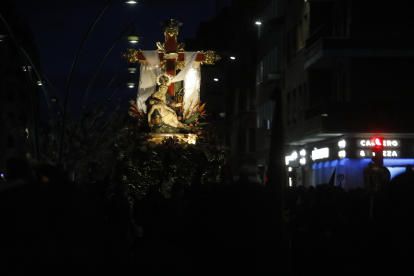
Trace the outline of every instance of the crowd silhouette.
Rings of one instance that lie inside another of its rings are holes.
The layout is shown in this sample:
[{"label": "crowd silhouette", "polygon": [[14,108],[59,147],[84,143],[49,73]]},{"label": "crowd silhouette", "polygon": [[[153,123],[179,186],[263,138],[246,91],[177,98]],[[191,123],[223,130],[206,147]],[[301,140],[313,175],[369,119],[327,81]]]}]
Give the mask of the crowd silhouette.
[{"label": "crowd silhouette", "polygon": [[[412,271],[413,246],[414,174],[411,167],[385,184],[375,193],[369,193],[363,188],[346,191],[341,187],[325,184],[307,187],[286,187],[284,193],[284,221],[287,231],[284,236],[286,247],[274,249],[274,234],[267,188],[249,180],[242,172],[238,181],[234,181],[228,166],[224,171],[222,184],[201,184],[200,178],[189,185],[179,181],[174,182],[170,198],[164,198],[156,186],[152,186],[143,198],[137,199],[130,193],[128,182],[112,183],[108,174],[101,179],[92,173],[84,184],[72,182],[64,171],[53,165],[31,163],[27,160],[15,159],[8,170],[7,181],[0,183],[0,218],[1,224],[0,269],[3,275],[126,275],[138,273],[142,275],[231,275],[241,273],[245,275],[269,275],[281,270],[285,275],[358,275],[378,273],[407,273]],[[275,251],[284,253],[285,257],[281,258]]]}]

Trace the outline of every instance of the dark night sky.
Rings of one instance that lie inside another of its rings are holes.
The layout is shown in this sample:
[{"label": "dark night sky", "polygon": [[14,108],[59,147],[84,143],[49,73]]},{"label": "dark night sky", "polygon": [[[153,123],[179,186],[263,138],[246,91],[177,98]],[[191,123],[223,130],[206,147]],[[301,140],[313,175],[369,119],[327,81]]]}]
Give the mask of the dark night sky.
[{"label": "dark night sky", "polygon": [[[133,48],[146,50],[156,50],[155,42],[164,42],[163,30],[159,23],[168,19],[173,18],[183,23],[178,38],[179,43],[188,38],[194,37],[199,22],[211,20],[221,8],[230,4],[230,0],[176,0],[172,1],[158,0],[141,0],[138,4],[132,5],[124,4],[122,0],[113,0],[99,21],[87,42],[76,67],[70,97],[70,106],[74,109],[81,104],[84,92],[92,75],[106,52],[122,32],[133,20],[137,19],[135,26],[136,33],[143,38]],[[57,91],[64,91],[71,66],[84,37],[97,16],[108,1],[104,0],[73,0],[67,1],[45,0],[13,0],[16,6],[21,12],[26,23],[32,31],[41,59],[41,68]],[[119,54],[132,47],[122,38],[110,53],[102,67],[93,88],[89,102],[100,98],[112,78],[125,62]],[[117,87],[128,80],[126,71],[122,71],[108,91],[109,95]],[[127,97],[131,91],[122,86],[115,96],[115,98]]]}]

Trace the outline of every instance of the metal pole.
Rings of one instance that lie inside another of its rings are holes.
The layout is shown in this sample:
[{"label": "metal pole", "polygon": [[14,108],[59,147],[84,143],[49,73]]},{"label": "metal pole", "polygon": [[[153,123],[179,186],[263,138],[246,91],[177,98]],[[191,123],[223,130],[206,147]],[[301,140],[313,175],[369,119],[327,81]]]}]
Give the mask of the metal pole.
[{"label": "metal pole", "polygon": [[73,73],[81,53],[87,40],[89,37],[96,24],[102,15],[109,5],[113,0],[109,0],[103,8],[93,23],[85,37],[80,47],[74,60],[70,71],[68,80],[65,93],[64,104],[60,137],[59,154],[58,159],[58,163],[62,163],[64,144],[64,137],[66,121],[66,117],[68,105],[68,99],[70,88],[72,83],[72,79]]},{"label": "metal pole", "polygon": [[124,34],[137,20],[136,18],[135,20],[126,27],[124,31],[122,31],[121,35],[116,39],[112,45],[108,50],[105,55],[102,59],[95,72],[94,75],[89,83],[87,88],[85,94],[82,105],[83,108],[85,108],[86,103],[88,99],[90,90],[91,90],[92,85],[101,67],[106,58],[111,51],[115,45]]}]

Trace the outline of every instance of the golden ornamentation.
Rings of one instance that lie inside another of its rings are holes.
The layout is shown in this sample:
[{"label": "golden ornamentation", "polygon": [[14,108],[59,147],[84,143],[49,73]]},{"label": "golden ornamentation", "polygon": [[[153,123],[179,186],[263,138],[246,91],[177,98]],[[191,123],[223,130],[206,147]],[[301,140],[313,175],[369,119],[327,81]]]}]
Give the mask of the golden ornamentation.
[{"label": "golden ornamentation", "polygon": [[214,53],[216,52],[214,51],[209,51],[205,52],[201,51],[200,53],[204,54],[205,56],[205,60],[201,62],[201,64],[214,65],[216,61],[220,60],[222,58]]},{"label": "golden ornamentation", "polygon": [[196,134],[189,134],[169,133],[162,134],[156,133],[148,133],[146,137],[145,136],[146,141],[155,143],[156,145],[161,144],[162,144],[164,139],[169,138],[177,139],[175,141],[176,143],[184,145],[188,143],[189,144],[196,144],[196,140],[197,136]]},{"label": "golden ornamentation", "polygon": [[175,40],[177,40],[177,36],[179,31],[179,27],[177,26],[174,26],[170,27],[165,27],[164,29],[165,41],[167,42],[170,36],[171,37],[175,37]]},{"label": "golden ornamentation", "polygon": [[160,68],[165,71],[166,69],[166,60],[161,60],[160,63]]},{"label": "golden ornamentation", "polygon": [[177,59],[178,57],[178,53],[165,53],[163,56],[164,59]]},{"label": "golden ornamentation", "polygon": [[157,46],[159,51],[166,52],[165,45],[165,43],[163,43],[157,42],[156,45]]},{"label": "golden ornamentation", "polygon": [[176,70],[182,70],[185,66],[185,61],[177,61],[176,64]]},{"label": "golden ornamentation", "polygon": [[172,82],[172,80],[173,76],[169,75],[169,74],[165,72],[157,76],[156,83],[159,85],[169,86]]},{"label": "golden ornamentation", "polygon": [[185,43],[180,43],[176,48],[176,52],[184,52]]},{"label": "golden ornamentation", "polygon": [[128,63],[135,63],[139,61],[140,61],[138,57],[138,52],[140,52],[134,49],[132,49],[128,48],[126,53],[122,53],[122,57],[126,58]]}]

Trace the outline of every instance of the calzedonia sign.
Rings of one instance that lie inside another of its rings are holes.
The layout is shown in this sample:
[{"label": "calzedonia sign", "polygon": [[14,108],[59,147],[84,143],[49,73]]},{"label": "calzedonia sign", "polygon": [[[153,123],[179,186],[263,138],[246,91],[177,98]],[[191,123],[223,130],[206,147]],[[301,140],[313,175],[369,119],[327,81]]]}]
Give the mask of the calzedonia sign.
[{"label": "calzedonia sign", "polygon": [[[357,141],[357,145],[358,147],[369,148],[376,146],[375,141],[372,139],[358,139]],[[385,147],[395,148],[400,147],[400,140],[392,139],[384,139],[382,142],[382,146]]]},{"label": "calzedonia sign", "polygon": [[395,158],[400,157],[400,151],[396,149],[400,148],[400,140],[394,139],[383,139],[374,138],[370,139],[357,139],[357,145],[359,148],[357,151],[357,156],[361,158],[368,158],[376,156],[372,149],[377,148],[383,149],[383,158]]},{"label": "calzedonia sign", "polygon": [[[371,149],[358,149],[357,152],[357,156],[360,158],[370,158],[375,156]],[[400,151],[398,150],[383,150],[383,157],[386,158],[396,158],[400,157]]]}]

